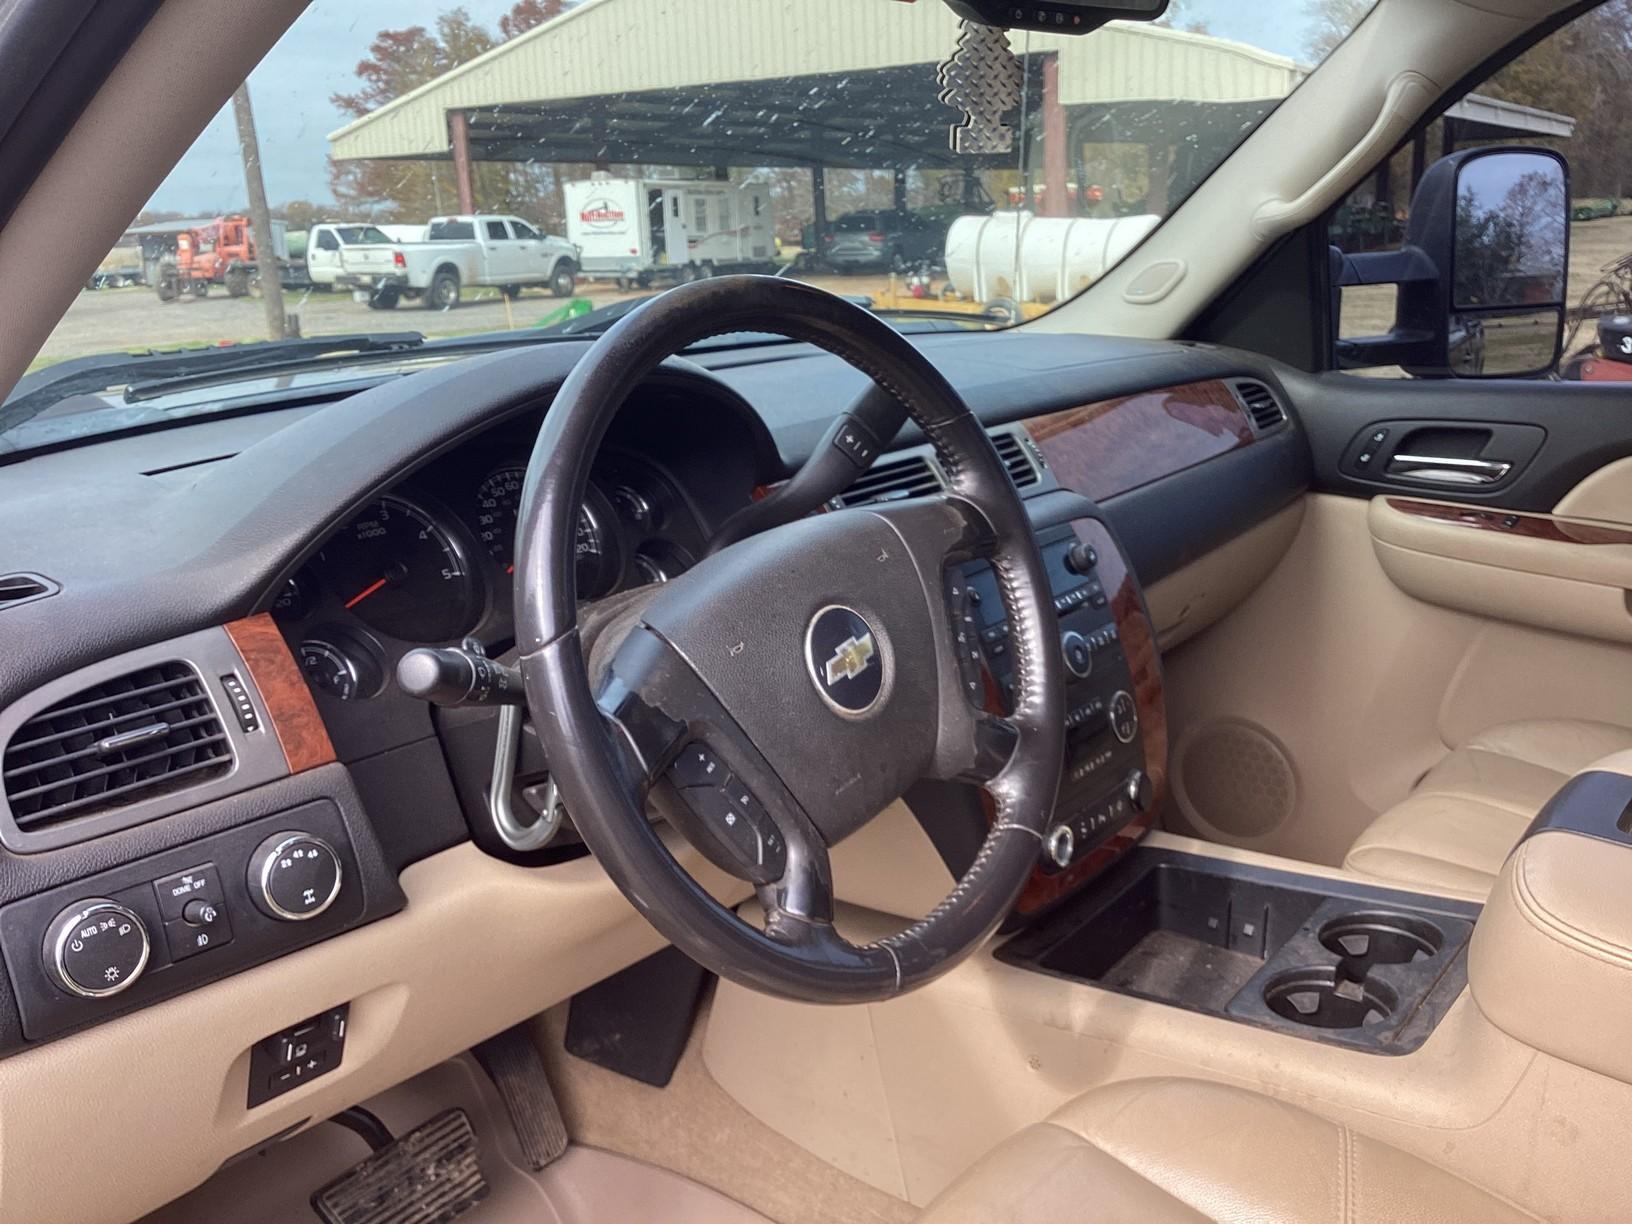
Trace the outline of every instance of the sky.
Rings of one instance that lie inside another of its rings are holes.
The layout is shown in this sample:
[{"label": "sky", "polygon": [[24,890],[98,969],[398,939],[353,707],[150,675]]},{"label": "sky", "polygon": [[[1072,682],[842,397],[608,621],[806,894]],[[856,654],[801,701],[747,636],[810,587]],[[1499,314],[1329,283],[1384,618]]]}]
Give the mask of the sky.
[{"label": "sky", "polygon": [[[438,14],[455,5],[452,0],[315,0],[249,78],[261,149],[268,199],[275,205],[298,199],[329,203],[326,135],[349,120],[329,102],[330,95],[356,89],[355,69],[379,30],[421,25],[433,27]],[[209,216],[244,206],[245,193],[231,105],[217,115],[149,202],[148,208]],[[1182,21],[1204,23],[1211,33],[1301,59],[1307,32],[1307,0],[1182,0]],[[515,0],[462,0],[474,19],[493,29]],[[709,0],[671,0],[676,6],[709,4]],[[791,0],[819,5],[827,0]]]}]

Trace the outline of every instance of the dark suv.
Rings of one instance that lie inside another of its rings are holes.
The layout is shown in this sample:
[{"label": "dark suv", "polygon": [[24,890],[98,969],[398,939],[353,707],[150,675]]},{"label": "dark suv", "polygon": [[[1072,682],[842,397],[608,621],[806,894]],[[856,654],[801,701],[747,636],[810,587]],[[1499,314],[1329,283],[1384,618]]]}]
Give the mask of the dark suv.
[{"label": "dark suv", "polygon": [[821,258],[838,270],[887,269],[902,271],[926,263],[937,265],[943,263],[947,226],[945,222],[928,219],[908,210],[873,210],[849,213],[833,222],[822,240]]}]

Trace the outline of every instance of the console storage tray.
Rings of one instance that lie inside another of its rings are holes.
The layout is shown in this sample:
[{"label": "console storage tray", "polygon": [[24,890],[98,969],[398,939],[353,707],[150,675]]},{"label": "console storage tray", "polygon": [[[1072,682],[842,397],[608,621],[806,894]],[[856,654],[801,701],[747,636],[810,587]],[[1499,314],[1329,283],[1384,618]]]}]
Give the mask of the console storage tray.
[{"label": "console storage tray", "polygon": [[1317,1040],[1378,1053],[1401,1054],[1418,1048],[1466,985],[1466,949],[1478,905],[1154,849],[1137,850],[1081,901],[1003,944],[996,956],[1008,963],[1111,990]]}]

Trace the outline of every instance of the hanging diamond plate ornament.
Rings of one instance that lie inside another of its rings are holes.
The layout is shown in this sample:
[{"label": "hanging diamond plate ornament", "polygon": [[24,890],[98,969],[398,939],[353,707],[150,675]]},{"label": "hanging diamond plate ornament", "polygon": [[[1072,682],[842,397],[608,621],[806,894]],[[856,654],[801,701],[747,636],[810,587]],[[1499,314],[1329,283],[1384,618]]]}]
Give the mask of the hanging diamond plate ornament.
[{"label": "hanging diamond plate ornament", "polygon": [[939,67],[938,81],[942,87],[940,101],[964,113],[964,120],[950,127],[951,150],[960,154],[1009,154],[1013,149],[1014,131],[1003,119],[1021,104],[1024,69],[1012,50],[1005,30],[963,19],[957,48],[952,57]]}]

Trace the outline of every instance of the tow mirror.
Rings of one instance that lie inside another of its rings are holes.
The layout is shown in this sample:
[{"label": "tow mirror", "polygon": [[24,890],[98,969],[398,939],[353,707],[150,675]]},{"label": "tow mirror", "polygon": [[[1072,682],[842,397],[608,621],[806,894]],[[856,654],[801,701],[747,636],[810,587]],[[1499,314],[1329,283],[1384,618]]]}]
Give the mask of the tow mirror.
[{"label": "tow mirror", "polygon": [[1338,341],[1337,356],[1342,369],[1397,364],[1418,377],[1528,377],[1552,372],[1560,360],[1565,324],[1570,215],[1567,162],[1549,150],[1499,147],[1468,150],[1440,160],[1426,172],[1413,199],[1404,246],[1400,251],[1346,255],[1332,248],[1333,286],[1398,284],[1396,324],[1388,335]]}]

